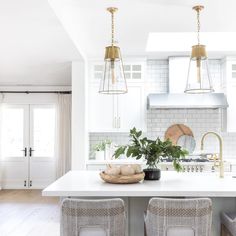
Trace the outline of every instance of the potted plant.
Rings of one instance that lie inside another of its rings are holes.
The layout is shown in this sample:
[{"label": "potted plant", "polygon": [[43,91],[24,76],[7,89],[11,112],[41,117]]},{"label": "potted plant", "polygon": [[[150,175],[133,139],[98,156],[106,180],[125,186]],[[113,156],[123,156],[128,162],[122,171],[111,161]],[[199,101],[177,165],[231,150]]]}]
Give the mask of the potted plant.
[{"label": "potted plant", "polygon": [[181,158],[183,158],[189,153],[179,146],[174,146],[170,140],[162,141],[158,137],[156,140],[152,140],[145,137],[141,138],[142,134],[142,131],[138,131],[134,128],[130,130],[130,135],[131,139],[130,144],[122,146],[115,150],[114,156],[117,158],[121,155],[125,153],[127,157],[132,157],[138,159],[144,158],[146,162],[147,168],[143,170],[145,174],[145,180],[159,180],[161,176],[161,173],[157,166],[160,161],[165,158],[171,158],[173,162],[174,169],[179,172],[182,168],[180,162]]},{"label": "potted plant", "polygon": [[95,145],[93,149],[95,153],[95,159],[98,160],[104,160],[105,158],[105,152],[108,146],[110,146],[112,142],[109,140],[105,140]]}]

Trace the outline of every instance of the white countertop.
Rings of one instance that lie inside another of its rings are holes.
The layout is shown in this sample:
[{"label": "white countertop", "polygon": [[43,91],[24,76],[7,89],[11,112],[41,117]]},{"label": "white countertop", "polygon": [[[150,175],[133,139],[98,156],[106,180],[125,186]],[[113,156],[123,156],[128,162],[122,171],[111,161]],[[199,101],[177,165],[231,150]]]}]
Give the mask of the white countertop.
[{"label": "white countertop", "polygon": [[169,196],[178,197],[182,196],[191,197],[236,197],[236,178],[233,178],[231,173],[226,173],[225,178],[219,179],[219,173],[178,173],[170,171],[161,171],[162,176],[159,181],[145,181],[135,184],[111,184],[103,182],[100,178],[98,171],[70,171],[59,179],[43,190],[42,195],[45,196],[57,196],[64,197],[68,196],[85,197],[138,197]]}]

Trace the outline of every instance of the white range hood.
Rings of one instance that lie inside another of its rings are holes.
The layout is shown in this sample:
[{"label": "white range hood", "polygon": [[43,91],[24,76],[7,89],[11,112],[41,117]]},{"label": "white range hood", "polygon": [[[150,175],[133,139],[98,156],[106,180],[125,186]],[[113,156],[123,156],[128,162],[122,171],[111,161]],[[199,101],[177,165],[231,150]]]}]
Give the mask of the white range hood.
[{"label": "white range hood", "polygon": [[205,108],[215,109],[222,108],[224,109],[228,107],[228,103],[226,97],[224,93],[217,93],[195,94],[185,94],[184,91],[185,89],[187,76],[189,59],[188,57],[170,57],[169,60],[169,93],[151,94],[148,95],[148,109],[176,109],[180,108],[187,109],[201,109]]},{"label": "white range hood", "polygon": [[165,94],[161,93],[163,94],[149,94],[148,97],[148,109],[205,109],[209,108],[211,109],[226,108],[228,107],[228,103],[226,98],[224,94],[222,93],[200,94],[183,94],[185,93],[179,94]]}]

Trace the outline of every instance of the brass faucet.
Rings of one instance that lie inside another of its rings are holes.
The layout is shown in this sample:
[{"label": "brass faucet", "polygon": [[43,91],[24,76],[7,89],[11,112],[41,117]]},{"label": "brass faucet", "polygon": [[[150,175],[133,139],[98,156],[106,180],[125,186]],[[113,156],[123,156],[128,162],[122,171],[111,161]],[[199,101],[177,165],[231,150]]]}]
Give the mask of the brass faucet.
[{"label": "brass faucet", "polygon": [[203,150],[204,146],[204,140],[207,135],[211,134],[216,136],[219,141],[219,149],[220,147],[219,154],[219,166],[220,178],[224,178],[224,170],[223,155],[223,148],[222,139],[220,135],[214,132],[209,132],[205,133],[202,137],[201,142],[201,150]]}]

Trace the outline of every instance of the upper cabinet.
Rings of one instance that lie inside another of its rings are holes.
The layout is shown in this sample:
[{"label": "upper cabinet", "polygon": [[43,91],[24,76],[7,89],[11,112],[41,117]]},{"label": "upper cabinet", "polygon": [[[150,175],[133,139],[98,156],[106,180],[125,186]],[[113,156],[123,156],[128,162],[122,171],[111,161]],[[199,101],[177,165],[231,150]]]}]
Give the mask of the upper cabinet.
[{"label": "upper cabinet", "polygon": [[227,110],[227,131],[230,132],[236,132],[236,84],[236,58],[234,57],[228,57],[223,61],[222,68],[222,79],[223,77],[222,86],[224,91],[227,96],[227,101],[228,99],[229,106]]},{"label": "upper cabinet", "polygon": [[98,86],[94,85],[90,85],[89,88],[89,95],[88,99],[89,109],[88,115],[89,113],[89,131],[98,132],[107,132],[112,130],[110,129],[116,126],[115,122],[117,122],[114,117],[115,117],[115,107],[114,109],[115,97],[111,95],[98,94]]},{"label": "upper cabinet", "polygon": [[[146,72],[146,61],[142,60],[136,60],[132,61],[125,61],[124,66],[124,72],[128,83],[133,82],[139,83],[144,81],[144,75]],[[90,83],[100,83],[101,78],[103,77],[104,67],[104,62],[102,61],[91,61],[89,62],[90,78]]]},{"label": "upper cabinet", "polygon": [[134,60],[136,61],[129,61],[124,64],[124,69],[127,81],[128,89],[128,93],[124,94],[116,95],[107,95],[98,93],[100,81],[103,75],[103,62],[99,62],[95,61],[89,63],[90,72],[89,95],[88,102],[89,100],[89,132],[128,132],[131,128],[135,127],[139,129],[145,130],[145,120],[146,100],[143,81],[145,77],[146,65],[145,60],[141,61]]},{"label": "upper cabinet", "polygon": [[145,100],[146,100],[143,94],[143,86],[139,85],[128,86],[128,93],[127,93],[123,95],[119,95],[119,103],[118,114],[120,122],[120,129],[125,131],[129,131],[131,128],[135,127],[138,129],[145,130]]}]

